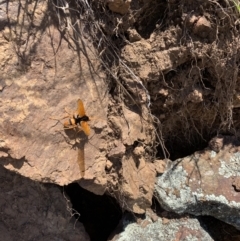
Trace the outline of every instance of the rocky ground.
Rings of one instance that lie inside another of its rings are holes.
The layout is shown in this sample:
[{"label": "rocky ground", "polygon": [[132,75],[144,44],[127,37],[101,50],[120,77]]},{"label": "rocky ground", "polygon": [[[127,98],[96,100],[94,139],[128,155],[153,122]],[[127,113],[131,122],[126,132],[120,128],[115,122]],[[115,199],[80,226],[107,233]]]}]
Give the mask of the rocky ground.
[{"label": "rocky ground", "polygon": [[[148,240],[149,235],[154,240],[240,240],[240,147],[239,130],[240,125],[239,42],[239,1],[191,1],[159,1],[155,0],[147,1],[133,0],[77,1],[13,1],[0,2],[0,171],[2,191],[0,227],[5,240],[76,240],[139,240]],[[88,137],[80,130],[63,128],[64,119],[73,118],[79,98],[83,101],[91,132]],[[104,224],[111,228],[103,234]]]}]

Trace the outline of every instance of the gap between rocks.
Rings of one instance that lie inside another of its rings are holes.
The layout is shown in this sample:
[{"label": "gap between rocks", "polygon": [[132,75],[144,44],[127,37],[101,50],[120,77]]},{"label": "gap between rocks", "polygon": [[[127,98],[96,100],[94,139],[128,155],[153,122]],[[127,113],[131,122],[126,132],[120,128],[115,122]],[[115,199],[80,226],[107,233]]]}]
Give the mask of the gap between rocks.
[{"label": "gap between rocks", "polygon": [[79,221],[83,223],[86,231],[90,237],[90,241],[106,241],[111,233],[112,233],[118,224],[122,216],[122,211],[119,205],[115,199],[105,194],[101,196],[100,195],[96,195],[86,190],[81,187],[76,183],[71,183],[63,188],[63,189],[71,200],[72,206],[73,209],[79,213],[75,214],[75,218]]}]

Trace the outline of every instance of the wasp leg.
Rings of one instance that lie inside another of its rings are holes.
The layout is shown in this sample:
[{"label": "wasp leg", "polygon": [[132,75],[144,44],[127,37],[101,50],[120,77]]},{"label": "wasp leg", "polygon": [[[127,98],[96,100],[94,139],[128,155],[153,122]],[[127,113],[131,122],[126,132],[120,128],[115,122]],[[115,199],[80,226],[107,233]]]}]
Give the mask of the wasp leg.
[{"label": "wasp leg", "polygon": [[75,129],[76,133],[77,133],[82,130],[81,127],[75,124],[76,125],[64,126],[65,131],[66,130],[71,129]]},{"label": "wasp leg", "polygon": [[77,125],[78,129],[76,133],[83,132],[85,131],[79,126],[78,127]]},{"label": "wasp leg", "polygon": [[68,127],[64,126],[64,128],[65,130],[77,128],[77,125],[73,125]]},{"label": "wasp leg", "polygon": [[[70,130],[76,128],[76,126],[71,126],[69,127],[63,127],[63,129],[57,130],[54,131],[56,132],[63,132],[65,130]],[[62,124],[62,123],[61,122],[61,124]]]},{"label": "wasp leg", "polygon": [[78,133],[80,132],[83,131],[81,127],[78,126],[77,134]]},{"label": "wasp leg", "polygon": [[68,111],[66,107],[65,106],[64,110],[68,115],[68,116],[72,117],[73,115],[72,111]]},{"label": "wasp leg", "polygon": [[49,117],[49,119],[56,120],[60,121],[60,120],[72,117],[70,115],[66,115],[63,117],[59,118],[53,117]]},{"label": "wasp leg", "polygon": [[61,118],[49,117],[49,119],[56,120],[57,121],[55,125],[51,126],[54,127],[60,122],[62,124],[61,120],[64,119],[69,118],[69,116],[65,116]]}]

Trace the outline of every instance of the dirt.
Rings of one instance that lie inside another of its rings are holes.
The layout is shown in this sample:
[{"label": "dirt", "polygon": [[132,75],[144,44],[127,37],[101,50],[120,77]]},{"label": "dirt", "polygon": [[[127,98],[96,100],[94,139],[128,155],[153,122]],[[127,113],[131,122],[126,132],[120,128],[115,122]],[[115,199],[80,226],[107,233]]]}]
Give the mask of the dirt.
[{"label": "dirt", "polygon": [[[156,175],[164,172],[168,165],[160,160],[165,159],[176,160],[206,147],[210,139],[218,134],[239,136],[240,118],[239,55],[240,44],[239,37],[240,13],[235,2],[226,0],[214,1],[205,0],[198,2],[192,0],[146,1],[139,0],[71,1],[57,1],[17,2],[1,3],[0,14],[0,23],[1,39],[0,50],[3,54],[0,57],[2,76],[0,82],[1,105],[0,146],[1,164],[6,168],[38,182],[47,182],[65,185],[76,182],[84,188],[96,194],[102,195],[106,193],[116,199],[122,209],[141,214],[151,207]],[[74,108],[79,95],[83,98],[89,114],[95,116],[90,126],[93,133],[84,145],[85,163],[84,177],[81,177],[76,160],[76,151],[84,139],[81,134],[74,139],[75,133],[57,132],[62,127],[58,121],[56,127],[49,118],[53,115],[59,117],[63,114],[65,107]],[[237,180],[234,185],[239,189]]]},{"label": "dirt", "polygon": [[[122,56],[132,70],[142,81],[146,87],[151,98],[151,113],[158,118],[161,123],[161,130],[170,158],[174,159],[182,155],[186,155],[195,150],[204,146],[210,138],[218,133],[228,133],[235,134],[239,124],[237,99],[238,101],[238,50],[239,42],[237,17],[230,13],[230,9],[226,4],[220,5],[206,0],[199,5],[189,1],[182,1],[178,2],[172,1],[165,5],[165,15],[161,20],[161,25],[155,23],[156,27],[148,37],[122,47]],[[126,78],[125,68],[121,68],[120,75],[127,82]],[[151,5],[157,4],[152,0]]]}]

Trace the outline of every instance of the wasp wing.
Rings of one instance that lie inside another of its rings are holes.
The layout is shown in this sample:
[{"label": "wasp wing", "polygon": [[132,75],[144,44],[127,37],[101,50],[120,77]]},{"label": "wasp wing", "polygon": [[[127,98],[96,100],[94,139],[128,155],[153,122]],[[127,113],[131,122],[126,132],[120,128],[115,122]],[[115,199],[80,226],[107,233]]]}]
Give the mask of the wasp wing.
[{"label": "wasp wing", "polygon": [[90,128],[87,122],[83,121],[81,121],[81,125],[80,123],[82,129],[87,136],[91,135],[90,134]]},{"label": "wasp wing", "polygon": [[85,167],[84,152],[84,146],[83,146],[79,148],[78,151],[78,159],[77,159],[80,171],[81,177],[84,177],[85,173]]},{"label": "wasp wing", "polygon": [[78,113],[79,117],[83,117],[85,115],[85,111],[83,103],[81,99],[78,99],[77,106],[77,115]]}]

